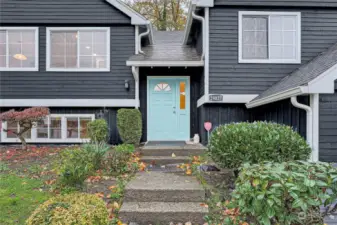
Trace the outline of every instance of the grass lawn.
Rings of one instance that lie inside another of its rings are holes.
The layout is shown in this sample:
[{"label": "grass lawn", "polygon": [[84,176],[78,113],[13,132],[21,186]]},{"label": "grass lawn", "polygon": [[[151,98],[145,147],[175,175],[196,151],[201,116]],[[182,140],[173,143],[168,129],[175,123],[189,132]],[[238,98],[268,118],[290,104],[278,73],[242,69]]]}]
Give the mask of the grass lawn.
[{"label": "grass lawn", "polygon": [[51,194],[40,189],[43,185],[43,181],[35,179],[26,178],[24,177],[22,178],[15,175],[9,174],[0,174],[0,210],[1,214],[0,219],[0,224],[24,224],[25,221],[36,207],[43,202],[49,198]]}]

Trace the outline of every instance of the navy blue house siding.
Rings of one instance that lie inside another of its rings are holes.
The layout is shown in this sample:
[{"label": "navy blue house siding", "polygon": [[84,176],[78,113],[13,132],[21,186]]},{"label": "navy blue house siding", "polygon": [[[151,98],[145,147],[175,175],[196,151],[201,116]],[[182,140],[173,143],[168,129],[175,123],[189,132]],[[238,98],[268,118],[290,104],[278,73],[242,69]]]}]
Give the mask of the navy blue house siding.
[{"label": "navy blue house siding", "polygon": [[[337,8],[314,8],[305,7],[306,4],[316,5],[323,4],[337,6],[336,1],[320,1],[316,0],[304,1],[273,1],[242,0],[236,1],[232,0],[228,1],[221,0],[216,0],[216,6],[210,9],[209,35],[210,37],[209,49],[210,55],[210,72],[209,77],[210,93],[229,94],[259,94],[290,73],[300,67],[300,64],[264,64],[238,63],[238,11],[274,11],[287,12],[292,11],[297,12],[301,12],[302,36],[301,45],[302,53],[302,64],[304,64],[330,47],[336,42],[337,32]],[[293,7],[293,2],[298,2],[302,7]],[[275,5],[287,5],[288,2],[289,7],[280,7]],[[230,6],[222,6],[221,3],[225,5],[229,1]],[[264,7],[267,3],[272,6]]]},{"label": "navy blue house siding", "polygon": [[[4,72],[0,72],[0,98],[9,99],[65,99],[69,98],[76,99],[134,99],[135,94],[134,83],[134,79],[130,67],[126,67],[126,60],[135,52],[135,29],[131,22],[130,18],[126,16],[117,9],[104,0],[76,0],[72,1],[64,0],[57,1],[45,0],[32,0],[28,1],[8,0],[2,0],[0,10],[0,26],[24,26],[39,27],[39,71],[31,72],[24,71],[20,72],[10,71]],[[110,27],[110,72],[52,72],[46,71],[46,27]],[[126,90],[124,86],[126,79],[130,84],[130,89]]]}]

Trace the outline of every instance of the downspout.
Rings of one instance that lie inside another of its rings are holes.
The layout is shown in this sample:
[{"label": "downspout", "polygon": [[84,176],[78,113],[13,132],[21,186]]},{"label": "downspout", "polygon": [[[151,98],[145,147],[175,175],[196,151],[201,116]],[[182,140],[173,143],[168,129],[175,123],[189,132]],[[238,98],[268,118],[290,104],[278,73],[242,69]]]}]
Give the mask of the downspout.
[{"label": "downspout", "polygon": [[139,27],[137,24],[135,27],[135,54],[138,54],[139,52],[139,36],[138,38],[139,34]]},{"label": "downspout", "polygon": [[139,67],[132,66],[132,73],[134,77],[135,81],[135,102],[136,100],[135,108],[138,109],[140,105],[139,94]]},{"label": "downspout", "polygon": [[147,31],[143,33],[142,32],[139,36],[138,42],[139,44],[138,45],[138,49],[139,53],[145,54],[141,49],[142,45],[141,47],[141,41],[142,37],[149,35],[150,31],[150,30],[149,26],[152,26],[150,25],[147,26]]},{"label": "downspout", "polygon": [[202,17],[198,15],[195,14],[195,11],[192,11],[192,17],[195,19],[200,21],[202,26],[202,35],[203,41],[202,45],[203,45],[202,55],[202,59],[204,59],[204,96],[206,97],[206,101],[208,101],[209,87],[209,40],[209,8],[205,8],[204,11],[204,17]]},{"label": "downspout", "polygon": [[[297,101],[297,96],[293,96],[292,98],[291,96],[291,103],[296,107],[305,110],[307,115],[307,124],[306,122],[307,128],[306,134],[307,138],[307,142],[313,151],[314,151],[313,146],[314,148],[312,138],[313,122],[312,109],[310,106],[302,104]],[[313,161],[314,161],[313,152],[311,154],[310,160]]]}]

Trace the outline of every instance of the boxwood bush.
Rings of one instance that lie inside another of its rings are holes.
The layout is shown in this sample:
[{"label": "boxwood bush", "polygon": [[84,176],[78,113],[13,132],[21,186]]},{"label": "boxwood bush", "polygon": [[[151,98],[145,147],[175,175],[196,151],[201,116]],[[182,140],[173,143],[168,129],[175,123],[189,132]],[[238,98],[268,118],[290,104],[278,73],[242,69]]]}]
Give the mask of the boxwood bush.
[{"label": "boxwood bush", "polygon": [[[327,163],[312,163],[301,161],[294,162],[256,164],[254,165],[244,164],[242,169],[236,182],[236,188],[232,194],[232,198],[231,202],[228,206],[229,210],[225,211],[228,217],[224,224],[235,224],[234,219],[256,224],[264,225],[277,224],[299,224],[312,225],[323,224],[323,219],[326,212],[319,209],[321,205],[329,206],[328,208],[335,205],[337,190],[337,169]],[[233,212],[237,212],[238,218],[229,217]]]},{"label": "boxwood bush", "polygon": [[105,204],[103,200],[94,195],[79,193],[75,193],[77,194],[72,194],[54,197],[45,202],[37,208],[27,220],[26,223],[28,225],[40,225],[47,224],[54,225],[65,224],[88,225],[108,225],[108,212]]},{"label": "boxwood bush", "polygon": [[88,123],[88,134],[91,141],[91,142],[96,143],[107,142],[109,135],[109,131],[107,122],[103,119],[97,119]]},{"label": "boxwood bush", "polygon": [[224,168],[238,168],[243,162],[256,163],[266,161],[283,162],[293,160],[307,160],[310,154],[311,149],[303,138],[289,126],[267,122],[255,122],[251,123],[245,122],[240,123],[233,123],[217,127],[212,133],[210,137],[210,141],[208,147],[208,152],[213,160],[220,166]]},{"label": "boxwood bush", "polygon": [[139,145],[142,133],[142,119],[140,111],[137,109],[119,109],[117,113],[117,125],[120,136],[123,142],[123,143],[128,144]]}]

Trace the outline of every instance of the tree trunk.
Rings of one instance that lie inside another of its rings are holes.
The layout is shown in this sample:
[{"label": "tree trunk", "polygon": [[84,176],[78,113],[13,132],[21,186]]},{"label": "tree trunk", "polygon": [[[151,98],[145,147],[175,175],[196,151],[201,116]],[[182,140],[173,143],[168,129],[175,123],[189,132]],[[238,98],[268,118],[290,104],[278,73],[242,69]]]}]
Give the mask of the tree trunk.
[{"label": "tree trunk", "polygon": [[22,135],[18,135],[18,137],[20,140],[22,144],[22,150],[27,150],[27,142],[25,141],[25,137],[24,139]]}]

